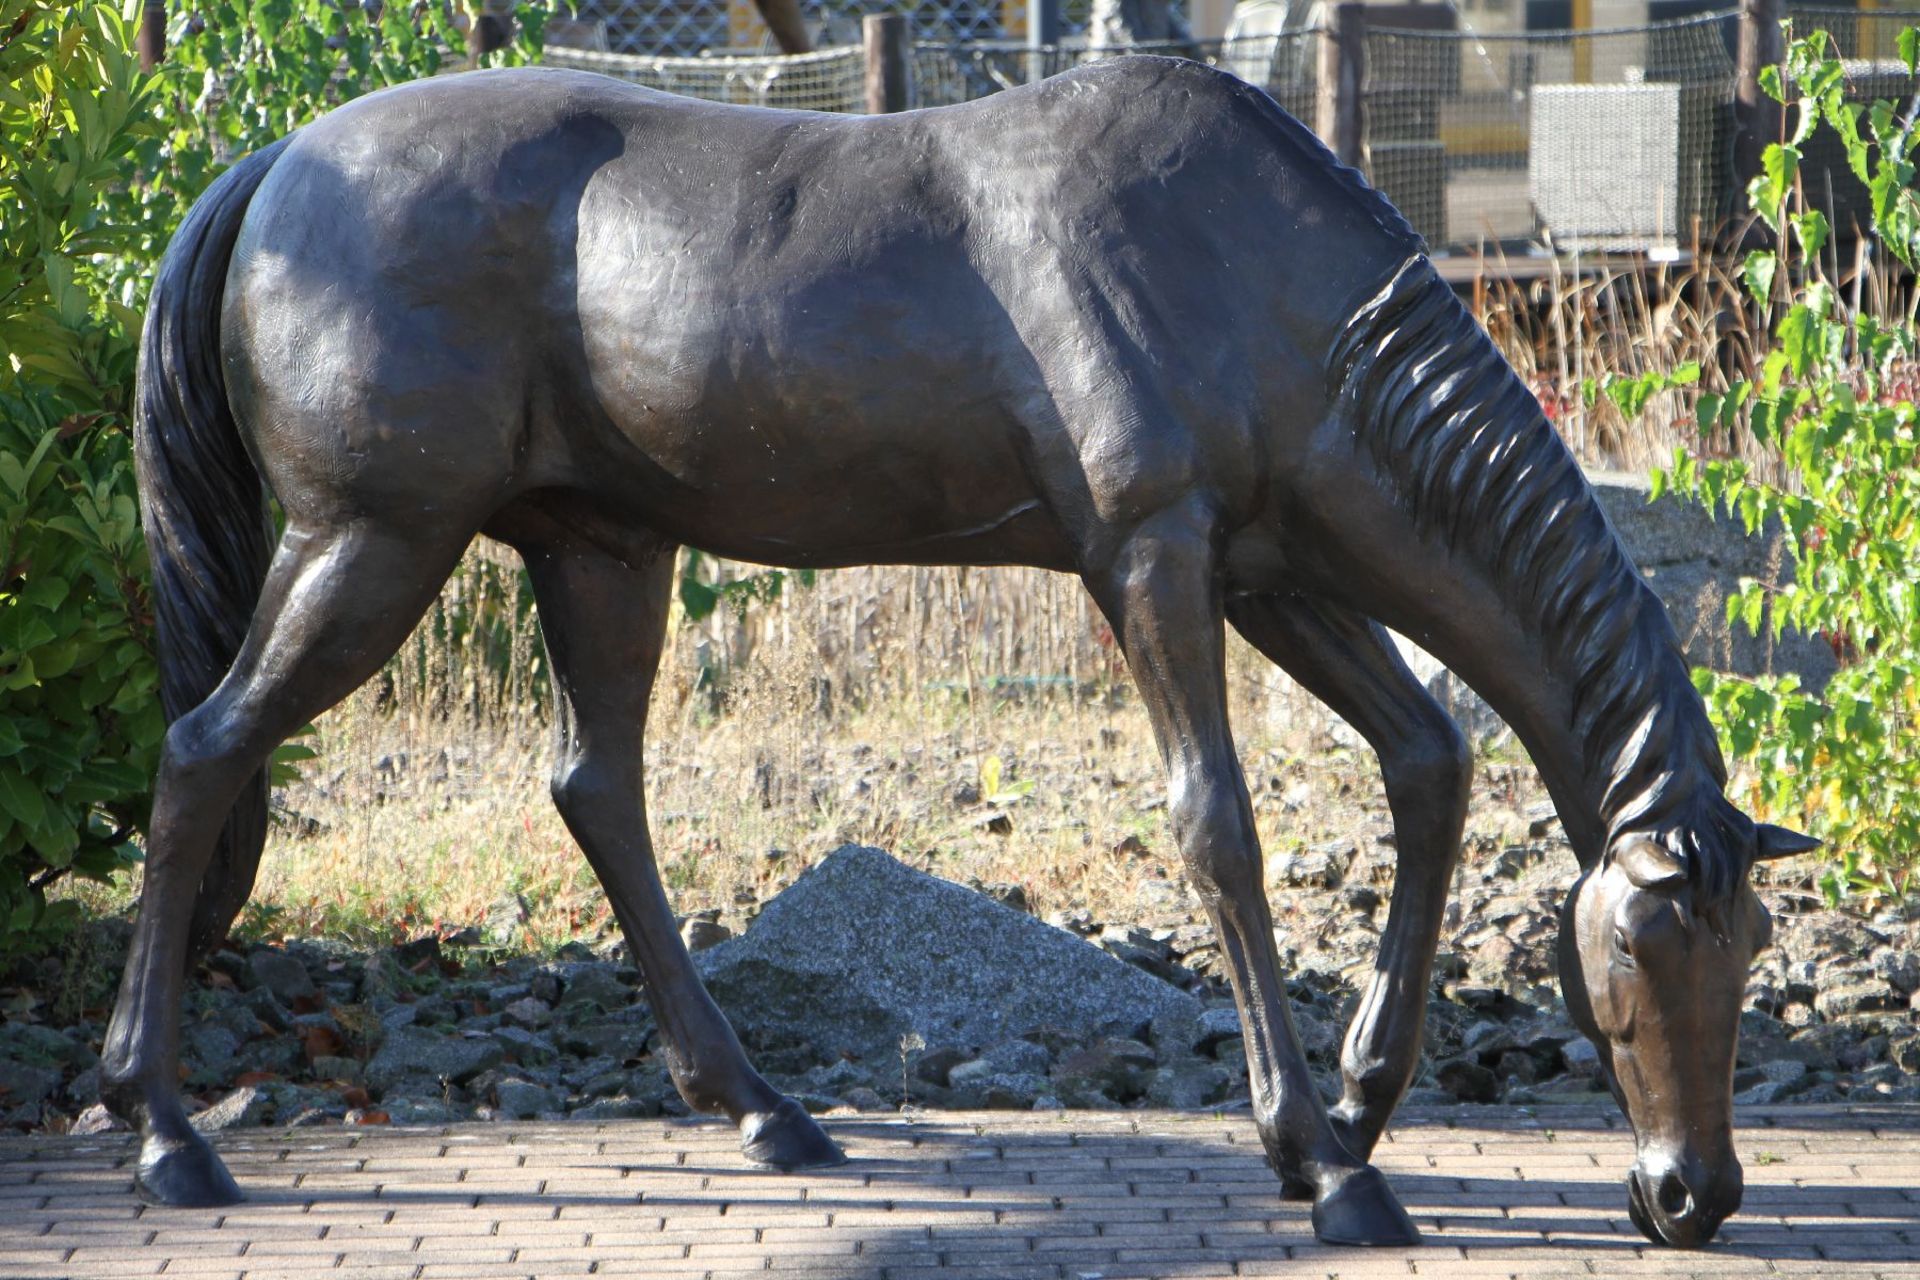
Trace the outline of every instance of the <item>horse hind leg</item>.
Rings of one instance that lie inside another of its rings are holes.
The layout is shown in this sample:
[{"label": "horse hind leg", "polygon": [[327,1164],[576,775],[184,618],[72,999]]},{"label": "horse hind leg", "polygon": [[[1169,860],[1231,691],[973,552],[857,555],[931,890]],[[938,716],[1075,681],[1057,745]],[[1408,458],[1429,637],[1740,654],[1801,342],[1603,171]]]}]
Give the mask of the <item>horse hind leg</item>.
[{"label": "horse hind leg", "polygon": [[558,736],[552,791],[557,809],[595,869],[641,972],[673,1080],[684,1101],[697,1112],[724,1114],[741,1129],[743,1151],[756,1163],[784,1170],[840,1164],[845,1155],[798,1103],[780,1094],[753,1069],[727,1020],[704,988],[681,940],[656,865],[644,814],[643,733],[670,605],[675,548],[662,540],[632,568],[606,552],[557,533],[536,541],[517,542],[530,571],[556,689]]},{"label": "horse hind leg", "polygon": [[1296,596],[1238,598],[1227,613],[1240,634],[1360,732],[1378,754],[1396,833],[1397,875],[1374,974],[1352,1018],[1341,1057],[1343,1096],[1330,1115],[1336,1131],[1355,1156],[1368,1157],[1381,1137],[1418,1064],[1431,973],[1468,807],[1472,762],[1467,743],[1449,716],[1412,674],[1379,624],[1331,602]]},{"label": "horse hind leg", "polygon": [[200,705],[175,721],[167,732],[156,782],[145,873],[133,943],[106,1038],[102,1060],[103,1096],[115,1110],[138,1121],[143,1139],[135,1183],[143,1198],[162,1204],[200,1207],[238,1201],[241,1191],[208,1145],[190,1125],[177,1093],[179,1023],[190,930],[218,834],[241,786],[266,764],[272,750],[293,731],[346,696],[396,651],[451,571],[469,538],[443,524],[425,531],[364,522],[314,530],[293,525],[283,534],[243,645],[225,679]]}]

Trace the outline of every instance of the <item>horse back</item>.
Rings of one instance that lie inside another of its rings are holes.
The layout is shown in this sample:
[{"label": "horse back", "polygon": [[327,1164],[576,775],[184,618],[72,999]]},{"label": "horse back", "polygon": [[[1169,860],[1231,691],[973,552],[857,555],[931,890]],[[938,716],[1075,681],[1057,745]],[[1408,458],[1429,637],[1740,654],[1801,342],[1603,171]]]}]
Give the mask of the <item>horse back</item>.
[{"label": "horse back", "polygon": [[227,296],[231,392],[283,503],[403,502],[424,483],[512,493],[587,485],[681,539],[754,559],[830,562],[867,558],[1071,560],[1061,512],[1156,500],[1147,490],[1247,475],[1261,408],[1276,376],[1298,383],[1306,364],[1273,327],[1276,254],[1259,243],[1341,216],[1364,231],[1369,214],[1335,192],[1312,192],[1313,166],[1274,145],[1260,95],[1227,77],[1164,59],[1128,59],[964,106],[871,119],[732,108],[659,94],[576,72],[526,70],[445,77],[352,103],[300,134],[266,181],[243,228]]}]

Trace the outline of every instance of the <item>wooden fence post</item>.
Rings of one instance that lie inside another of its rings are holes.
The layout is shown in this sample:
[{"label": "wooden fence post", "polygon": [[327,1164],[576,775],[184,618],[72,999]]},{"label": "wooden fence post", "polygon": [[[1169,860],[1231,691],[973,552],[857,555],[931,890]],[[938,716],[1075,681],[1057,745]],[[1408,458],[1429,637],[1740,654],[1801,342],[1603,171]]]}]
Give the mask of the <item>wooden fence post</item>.
[{"label": "wooden fence post", "polygon": [[867,15],[863,20],[866,110],[868,114],[885,114],[906,110],[912,103],[912,66],[907,21],[901,14]]},{"label": "wooden fence post", "polygon": [[143,72],[151,73],[165,57],[166,35],[168,19],[164,0],[146,0],[142,11],[141,22],[136,35],[136,47]]},{"label": "wooden fence post", "polygon": [[1357,0],[1343,0],[1331,7],[1331,26],[1322,33],[1318,69],[1317,131],[1341,162],[1357,169],[1365,167],[1365,125],[1363,96],[1366,78],[1365,53],[1365,5]]},{"label": "wooden fence post", "polygon": [[1759,86],[1762,68],[1782,65],[1786,53],[1780,24],[1784,16],[1784,0],[1742,0],[1739,21],[1738,59],[1734,111],[1735,118],[1734,163],[1735,178],[1734,209],[1737,217],[1750,212],[1745,192],[1749,181],[1762,172],[1762,156],[1767,145],[1781,139],[1781,107]]}]

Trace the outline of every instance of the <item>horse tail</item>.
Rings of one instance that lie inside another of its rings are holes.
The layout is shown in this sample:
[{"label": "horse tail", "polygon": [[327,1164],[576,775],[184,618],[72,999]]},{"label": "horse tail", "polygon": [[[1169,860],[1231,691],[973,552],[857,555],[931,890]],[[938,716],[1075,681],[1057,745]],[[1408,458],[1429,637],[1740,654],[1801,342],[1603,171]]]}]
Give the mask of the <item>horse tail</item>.
[{"label": "horse tail", "polygon": [[[247,451],[228,401],[220,350],[222,296],[240,224],[259,185],[285,145],[284,139],[233,164],[196,202],[171,240],[156,273],[139,351],[134,420],[134,448],[143,526],[148,548],[163,711],[169,724],[194,709],[214,691],[237,656],[263,587],[273,536],[262,481]],[[249,890],[266,834],[269,792],[264,768],[242,791],[220,836],[196,905],[190,954],[198,957],[218,943]]]}]

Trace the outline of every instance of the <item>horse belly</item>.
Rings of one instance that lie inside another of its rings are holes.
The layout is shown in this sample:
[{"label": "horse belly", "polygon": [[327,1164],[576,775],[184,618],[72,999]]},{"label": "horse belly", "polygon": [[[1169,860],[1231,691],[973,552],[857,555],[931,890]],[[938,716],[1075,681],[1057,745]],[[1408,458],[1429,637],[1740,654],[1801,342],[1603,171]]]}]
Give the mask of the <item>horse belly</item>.
[{"label": "horse belly", "polygon": [[1024,410],[1035,382],[1003,313],[955,250],[922,242],[863,264],[766,263],[759,272],[719,272],[660,291],[621,290],[616,298],[582,299],[590,382],[598,404],[628,446],[623,488],[645,508],[642,518],[682,541],[744,560],[823,566],[877,561],[1070,564],[1034,473],[1031,415]]}]

